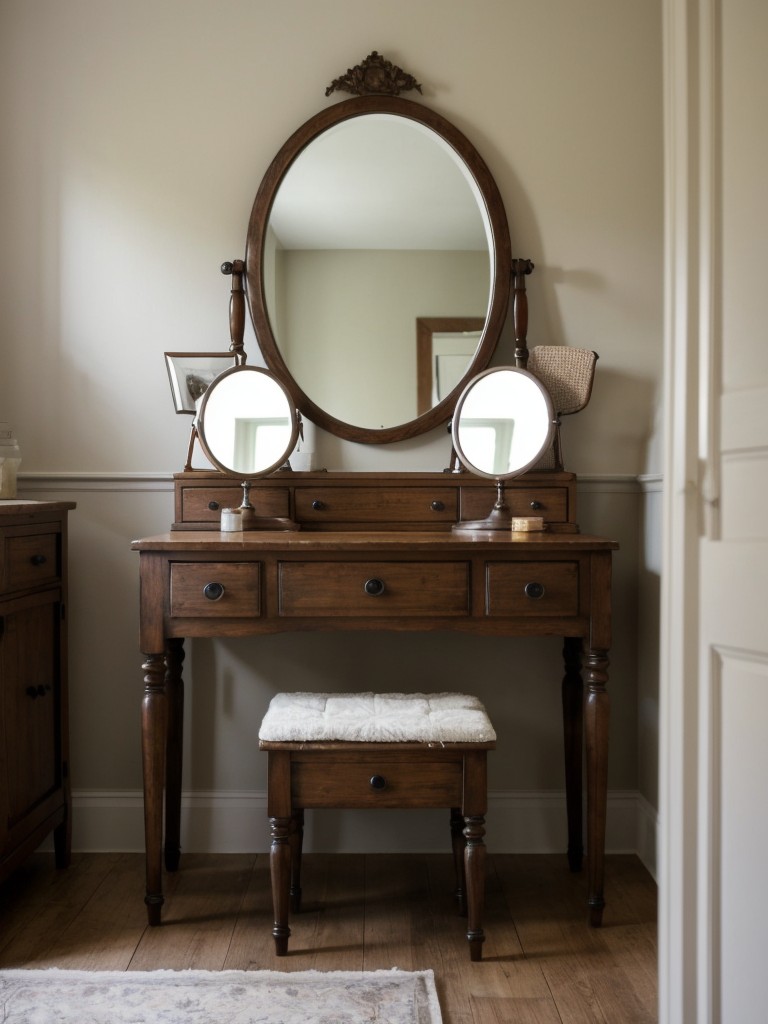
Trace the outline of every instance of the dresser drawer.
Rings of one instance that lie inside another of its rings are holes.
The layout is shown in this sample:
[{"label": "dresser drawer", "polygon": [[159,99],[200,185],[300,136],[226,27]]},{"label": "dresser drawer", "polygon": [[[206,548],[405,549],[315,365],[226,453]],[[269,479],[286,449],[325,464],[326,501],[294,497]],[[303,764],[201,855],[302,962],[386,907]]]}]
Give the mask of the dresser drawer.
[{"label": "dresser drawer", "polygon": [[235,618],[259,616],[260,612],[260,564],[256,562],[222,562],[188,563],[178,562],[170,565],[170,614],[174,617]]},{"label": "dresser drawer", "polygon": [[48,529],[42,532],[34,527],[8,528],[3,537],[2,546],[2,569],[0,580],[3,593],[49,585],[58,581],[61,574],[59,532]]},{"label": "dresser drawer", "polygon": [[279,615],[289,617],[344,617],[367,618],[409,616],[418,617],[468,616],[470,608],[469,564],[465,562],[422,563],[418,562],[282,562],[279,567]]},{"label": "dresser drawer", "polygon": [[[243,494],[242,487],[233,485],[216,487],[185,487],[182,491],[182,523],[220,523],[221,509],[226,508],[238,507],[242,504]],[[284,517],[289,516],[289,492],[287,488],[273,488],[275,489],[251,490],[250,501],[258,515]]]},{"label": "dresser drawer", "polygon": [[[516,489],[511,486],[506,486],[504,494],[506,502],[513,516],[542,516],[546,523],[568,523],[568,490],[564,487],[544,487],[537,489]],[[461,487],[461,520],[485,519],[496,501],[496,488],[490,485],[488,489]]]},{"label": "dresser drawer", "polygon": [[422,807],[427,808],[460,806],[462,802],[463,764],[461,758],[432,762],[416,757],[410,762],[402,759],[390,760],[387,756],[366,752],[335,761],[328,756],[309,761],[291,760],[291,796],[294,807],[373,808]]},{"label": "dresser drawer", "polygon": [[448,486],[423,488],[349,486],[351,487],[325,487],[321,484],[316,487],[310,486],[297,489],[295,498],[297,519],[308,524],[313,523],[385,522],[392,523],[423,522],[455,522],[457,515],[457,488]]},{"label": "dresser drawer", "polygon": [[486,567],[486,587],[487,615],[492,616],[576,616],[579,609],[579,563],[575,561],[519,562],[515,563],[488,563]]}]

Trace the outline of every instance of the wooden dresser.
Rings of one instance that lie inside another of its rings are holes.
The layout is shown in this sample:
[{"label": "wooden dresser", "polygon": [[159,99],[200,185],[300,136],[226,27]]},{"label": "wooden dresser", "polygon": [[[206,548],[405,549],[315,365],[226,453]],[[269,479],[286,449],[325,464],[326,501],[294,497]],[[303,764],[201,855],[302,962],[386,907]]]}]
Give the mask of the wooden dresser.
[{"label": "wooden dresser", "polygon": [[56,862],[61,868],[69,863],[71,843],[71,801],[69,771],[66,618],[67,578],[67,515],[75,503],[0,500],[0,879],[5,877],[53,831]]},{"label": "wooden dresser", "polygon": [[568,821],[568,858],[574,871],[582,865],[582,769],[586,748],[589,917],[594,926],[602,920],[609,703],[606,689],[611,626],[611,558],[616,542],[579,533],[575,515],[575,477],[566,473],[529,473],[510,482],[507,499],[516,514],[541,514],[549,523],[546,532],[512,535],[508,530],[489,535],[450,530],[456,520],[486,515],[496,497],[493,484],[467,474],[279,473],[253,482],[249,500],[260,514],[292,518],[302,526],[298,531],[220,532],[221,509],[240,504],[241,487],[219,474],[195,471],[176,475],[176,521],[171,532],[133,542],[141,558],[141,649],[144,654],[142,724],[149,923],[159,924],[162,902],[162,848],[169,871],[179,865],[184,639],[188,637],[241,637],[288,631],[385,630],[398,632],[446,630],[483,636],[562,637],[565,674],[551,683],[562,687]]}]

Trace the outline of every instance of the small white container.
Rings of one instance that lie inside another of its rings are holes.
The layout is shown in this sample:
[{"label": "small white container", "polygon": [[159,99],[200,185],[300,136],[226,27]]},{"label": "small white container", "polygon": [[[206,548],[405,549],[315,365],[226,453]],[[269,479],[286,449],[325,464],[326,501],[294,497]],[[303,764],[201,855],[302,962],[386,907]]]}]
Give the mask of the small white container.
[{"label": "small white container", "polygon": [[223,508],[221,514],[221,532],[237,532],[242,531],[242,516],[239,509]]},{"label": "small white container", "polygon": [[10,424],[0,422],[0,499],[14,499],[17,494],[17,475],[19,466],[21,462],[21,453],[18,443],[13,434],[13,429]]}]

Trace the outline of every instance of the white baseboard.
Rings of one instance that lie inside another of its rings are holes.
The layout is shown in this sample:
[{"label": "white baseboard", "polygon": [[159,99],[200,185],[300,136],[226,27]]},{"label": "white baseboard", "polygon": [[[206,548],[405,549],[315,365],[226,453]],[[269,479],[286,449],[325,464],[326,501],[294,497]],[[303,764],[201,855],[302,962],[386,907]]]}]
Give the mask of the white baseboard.
[{"label": "white baseboard", "polygon": [[[444,852],[448,848],[446,811],[327,811],[306,813],[304,849],[308,852]],[[189,852],[231,853],[240,852],[267,852],[269,845],[265,792],[218,791],[185,793],[182,800],[182,848]],[[567,845],[564,792],[498,792],[489,792],[486,842],[490,853],[560,853]],[[140,791],[76,791],[73,796],[73,849],[82,852],[143,851],[143,801]],[[613,790],[608,797],[607,852],[637,854],[651,872],[655,873],[658,814],[638,792]]]}]

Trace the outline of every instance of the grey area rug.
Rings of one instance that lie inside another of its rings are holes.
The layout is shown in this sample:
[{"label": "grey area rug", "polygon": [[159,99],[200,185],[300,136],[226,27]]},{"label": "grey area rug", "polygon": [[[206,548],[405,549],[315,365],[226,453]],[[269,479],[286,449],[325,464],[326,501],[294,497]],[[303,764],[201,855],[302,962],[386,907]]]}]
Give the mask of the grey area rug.
[{"label": "grey area rug", "polygon": [[442,1020],[432,971],[319,972],[229,971],[82,972],[52,969],[0,971],[0,1021],[4,1024],[441,1024]]}]

